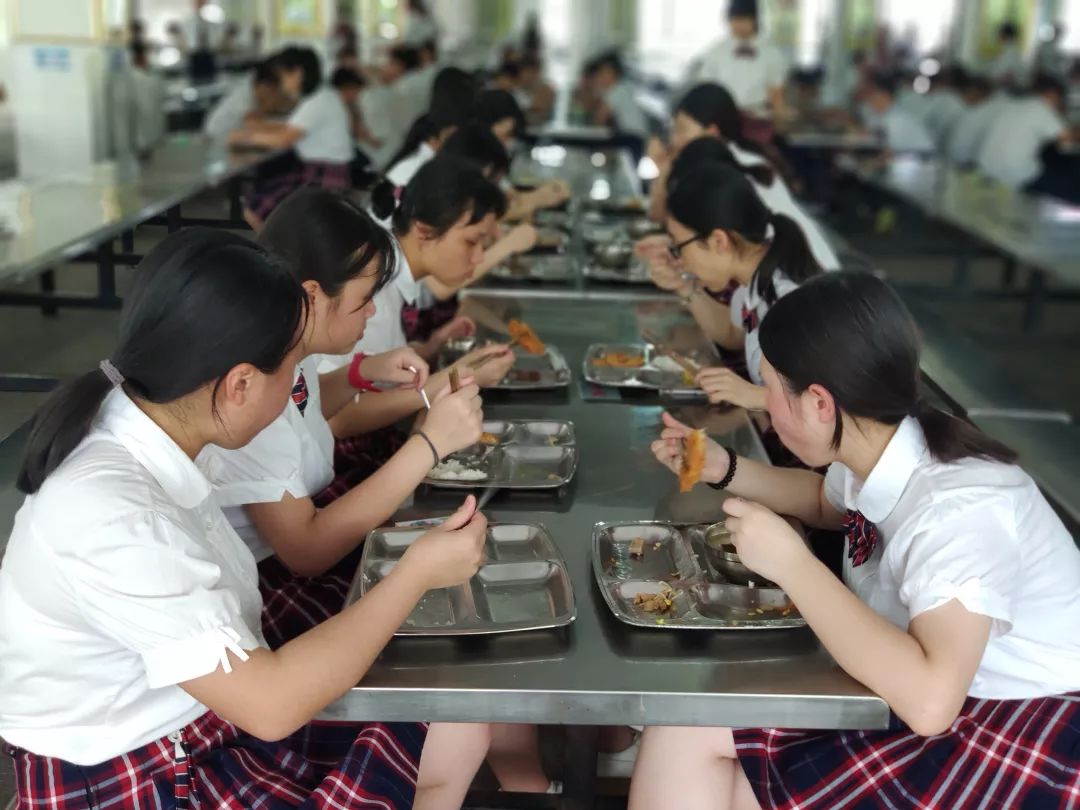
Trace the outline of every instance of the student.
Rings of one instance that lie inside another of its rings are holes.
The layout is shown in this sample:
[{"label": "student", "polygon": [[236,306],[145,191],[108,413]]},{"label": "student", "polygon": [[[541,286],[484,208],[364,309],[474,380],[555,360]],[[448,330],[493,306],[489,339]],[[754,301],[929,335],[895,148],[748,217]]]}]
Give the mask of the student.
[{"label": "student", "polygon": [[298,102],[286,122],[264,122],[250,125],[230,136],[230,143],[278,149],[293,148],[301,164],[296,170],[274,177],[261,179],[245,201],[245,219],[256,232],[276,205],[298,188],[310,185],[341,190],[350,187],[350,167],[354,154],[348,113],[337,92],[323,83],[319,58],[311,48],[286,48],[276,61],[283,92]]},{"label": "student", "polygon": [[[282,203],[265,225],[259,241],[287,262],[309,296],[308,318],[300,341],[293,399],[272,424],[240,450],[209,447],[197,458],[232,526],[251,549],[257,562],[264,607],[262,629],[272,650],[340,610],[358,561],[356,551],[369,532],[385,522],[442,457],[477,442],[482,431],[482,415],[475,385],[450,394],[445,371],[435,379],[427,378],[427,364],[407,346],[385,354],[354,359],[350,368],[320,379],[316,356],[349,351],[363,335],[377,292],[391,282],[395,268],[393,244],[388,234],[364,212],[334,192],[306,188]],[[386,385],[403,384],[418,406],[424,401],[416,388],[423,387],[432,405],[423,424],[381,468],[345,492],[324,492],[333,482],[335,470],[333,420],[348,420],[350,409],[361,409],[377,395],[357,401],[357,386],[364,390],[370,378]]]},{"label": "student", "polygon": [[378,73],[378,82],[364,94],[361,103],[361,111],[379,145],[370,156],[377,167],[385,167],[400,148],[404,138],[414,120],[424,112],[424,107],[417,107],[414,100],[402,90],[401,84],[405,76],[419,67],[419,53],[415,48],[399,45],[390,49],[385,62]]},{"label": "student", "polygon": [[130,49],[132,64],[131,75],[135,117],[135,146],[138,154],[147,154],[164,139],[166,131],[165,109],[165,90],[164,79],[151,69],[147,45],[143,42],[131,42]]},{"label": "student", "polygon": [[955,165],[966,168],[975,164],[982,144],[997,114],[1008,105],[1009,97],[1003,93],[994,93],[991,84],[985,78],[973,77],[968,82],[965,88],[965,97],[966,107],[947,138],[945,149],[948,159]]},{"label": "student", "polygon": [[551,84],[544,79],[543,64],[538,56],[526,54],[518,64],[519,72],[517,78],[515,95],[530,124],[537,125],[545,123],[551,119],[555,103],[555,92]]},{"label": "student", "polygon": [[414,122],[398,154],[388,166],[386,177],[396,187],[404,187],[409,183],[419,169],[436,155],[445,140],[470,119],[472,111],[471,97],[456,98],[446,93],[434,98],[430,109]]},{"label": "student", "polygon": [[327,808],[341,805],[410,808],[424,731],[422,724],[330,724],[311,721],[317,714],[358,682],[427,589],[466,582],[481,566],[486,523],[471,499],[445,524],[417,541],[387,578],[355,605],[276,651],[268,650],[259,628],[260,599],[253,557],[223,516],[193,459],[209,444],[238,449],[258,434],[284,409],[293,384],[296,344],[307,317],[304,291],[281,262],[240,236],[195,228],[166,237],[142,260],[123,314],[119,342],[107,361],[57,390],[35,416],[17,486],[28,495],[17,515],[0,571],[0,732],[13,759],[18,804],[42,807],[186,807],[192,793],[200,806]]},{"label": "student", "polygon": [[[714,403],[726,402],[751,410],[763,410],[765,406],[761,372],[761,352],[758,342],[758,326],[772,305],[803,282],[821,272],[798,225],[789,217],[769,211],[741,172],[729,165],[713,164],[701,166],[674,186],[668,201],[667,231],[672,241],[670,254],[691,277],[674,290],[710,338],[728,351],[743,347],[750,383],[726,368],[704,369],[696,381]],[[723,290],[734,280],[740,285],[726,307],[705,292]]]},{"label": "student", "polygon": [[984,174],[1012,188],[1021,189],[1039,180],[1043,171],[1041,155],[1046,146],[1056,143],[1064,144],[1069,141],[1069,131],[1063,117],[1065,90],[1061,82],[1051,77],[1037,77],[1027,96],[1009,101],[991,123],[981,144],[976,162],[979,170]]},{"label": "student", "polygon": [[877,73],[871,78],[866,97],[866,104],[872,116],[869,126],[880,131],[886,150],[891,153],[927,153],[935,150],[934,141],[921,116],[897,101],[897,80],[890,76],[882,73]]},{"label": "student", "polygon": [[[872,274],[838,273],[816,278],[776,303],[760,327],[769,416],[785,444],[811,468],[829,465],[827,474],[767,466],[708,442],[703,480],[724,487],[731,496],[723,506],[735,545],[745,565],[784,589],[832,658],[848,673],[888,703],[895,717],[884,731],[805,731],[766,729],[646,729],[631,789],[630,808],[657,808],[677,790],[681,810],[764,807],[826,808],[864,806],[960,808],[973,806],[1064,807],[1080,786],[1080,635],[1080,554],[1066,528],[1009,449],[921,400],[918,329],[896,294]],[[795,517],[810,526],[846,531],[843,582],[833,576],[780,515]],[[665,415],[665,430],[652,449],[659,461],[678,471],[687,427]]]},{"label": "student", "polygon": [[594,124],[610,126],[617,134],[625,135],[643,141],[649,137],[649,125],[647,117],[637,101],[635,87],[625,76],[625,69],[618,53],[610,52],[596,59],[592,81],[596,91],[602,99],[594,114]]},{"label": "student", "polygon": [[488,83],[488,89],[502,90],[516,95],[520,74],[520,70],[517,62],[510,60],[503,60],[492,74]]},{"label": "student", "polygon": [[250,76],[236,83],[208,114],[203,126],[203,133],[211,139],[224,140],[235,130],[240,129],[249,119],[258,120],[284,112],[286,108],[275,59],[269,58],[257,63]]},{"label": "student", "polygon": [[961,67],[952,67],[941,71],[932,83],[923,115],[923,120],[931,136],[940,149],[944,147],[951,132],[965,111],[966,107],[964,93],[969,79]]},{"label": "student", "polygon": [[1022,50],[1019,40],[1019,28],[1015,23],[1009,22],[1000,26],[998,33],[999,52],[987,69],[987,75],[1001,86],[1006,87],[1016,87],[1024,83],[1024,63]]},{"label": "student", "polygon": [[772,115],[782,115],[786,107],[783,96],[783,89],[787,68],[782,52],[760,36],[758,5],[757,0],[734,0],[730,3],[727,18],[730,36],[712,45],[691,78],[695,82],[714,82],[727,88],[731,93],[739,109],[746,111],[768,110]]},{"label": "student", "polygon": [[1065,81],[1069,73],[1070,57],[1061,47],[1064,30],[1064,25],[1060,22],[1055,22],[1050,28],[1049,37],[1040,42],[1036,50],[1034,65],[1035,73],[1055,77]]},{"label": "student", "polygon": [[438,27],[424,0],[409,0],[407,7],[407,18],[406,27],[403,37],[403,42],[416,47],[428,41],[437,41],[439,34]]},{"label": "student", "polygon": [[416,69],[410,72],[401,79],[399,90],[408,100],[408,108],[421,112],[428,109],[432,105],[433,97],[434,81],[439,70],[437,59],[438,53],[436,40],[432,39],[423,42],[417,47],[418,65]]}]

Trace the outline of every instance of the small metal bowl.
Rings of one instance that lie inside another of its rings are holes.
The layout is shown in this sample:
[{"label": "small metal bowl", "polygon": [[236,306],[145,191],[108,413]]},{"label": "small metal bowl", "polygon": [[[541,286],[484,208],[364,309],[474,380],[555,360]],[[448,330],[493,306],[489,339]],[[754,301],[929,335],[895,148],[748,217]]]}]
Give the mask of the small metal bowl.
[{"label": "small metal bowl", "polygon": [[724,523],[720,522],[708,527],[705,531],[705,554],[712,574],[725,581],[744,586],[752,582],[757,587],[772,588],[774,584],[745,566],[741,561],[731,540],[731,534]]},{"label": "small metal bowl", "polygon": [[444,345],[443,353],[445,360],[451,363],[456,361],[478,347],[478,342],[475,336],[462,337],[448,339]]},{"label": "small metal bowl", "polygon": [[625,228],[628,235],[635,240],[644,238],[661,232],[662,230],[659,224],[647,218],[639,218],[630,220],[626,223]]},{"label": "small metal bowl", "polygon": [[596,246],[595,256],[601,265],[613,269],[624,269],[628,267],[633,256],[633,245],[626,242],[610,242]]}]

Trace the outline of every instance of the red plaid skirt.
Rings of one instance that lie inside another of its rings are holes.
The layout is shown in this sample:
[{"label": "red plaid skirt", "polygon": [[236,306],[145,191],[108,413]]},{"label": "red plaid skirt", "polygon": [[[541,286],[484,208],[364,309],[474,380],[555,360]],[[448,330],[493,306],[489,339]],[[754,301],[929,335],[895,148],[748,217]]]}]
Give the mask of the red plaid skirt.
[{"label": "red plaid skirt", "polygon": [[449,322],[456,316],[459,309],[458,297],[456,295],[444,301],[436,301],[431,307],[421,308],[414,305],[406,305],[402,307],[401,316],[402,327],[407,340],[411,342],[426,342],[437,329]]},{"label": "red plaid skirt", "polygon": [[264,220],[282,201],[295,191],[303,187],[314,186],[343,191],[351,186],[351,170],[349,164],[340,164],[316,162],[302,162],[282,172],[256,178],[244,200],[246,208]]},{"label": "red plaid skirt", "polygon": [[[340,612],[360,561],[362,550],[361,545],[324,574],[316,577],[295,576],[277,557],[270,557],[259,564],[259,586],[263,601],[262,620],[263,633],[271,649],[275,649]],[[373,473],[403,445],[407,437],[393,427],[338,441],[335,445],[335,477],[329,486],[313,499],[318,508],[325,507]]]},{"label": "red plaid skirt", "polygon": [[895,718],[889,730],[832,732],[738,729],[733,733],[739,760],[762,807],[801,810],[844,808],[918,808],[922,810],[957,810],[961,808],[1080,808],[1080,693],[1024,700],[982,700],[969,698],[948,734],[921,738]]},{"label": "red plaid skirt", "polygon": [[97,766],[81,766],[7,746],[5,750],[14,758],[18,806],[27,810],[104,810],[108,808],[143,808],[147,810],[233,810],[302,808],[306,810],[341,810],[345,808],[375,808],[382,810],[413,807],[417,770],[426,731],[425,724],[357,724],[313,722],[280,742],[263,742],[209,712],[181,731],[181,743],[164,738]]}]

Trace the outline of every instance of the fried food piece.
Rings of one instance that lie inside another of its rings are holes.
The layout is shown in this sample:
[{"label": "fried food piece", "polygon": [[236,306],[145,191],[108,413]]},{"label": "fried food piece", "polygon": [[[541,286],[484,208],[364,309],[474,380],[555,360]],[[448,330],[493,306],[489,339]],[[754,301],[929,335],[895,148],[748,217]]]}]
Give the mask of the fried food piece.
[{"label": "fried food piece", "polygon": [[543,355],[546,351],[546,347],[544,343],[530,326],[522,321],[517,319],[511,319],[508,325],[511,337],[528,353],[534,355]]},{"label": "fried food piece", "polygon": [[696,430],[687,437],[684,441],[683,465],[679,475],[679,484],[680,492],[689,492],[700,480],[705,462],[706,436],[704,430]]},{"label": "fried food piece", "polygon": [[481,434],[480,443],[489,446],[493,446],[498,445],[500,440],[498,436],[492,433],[486,432]]},{"label": "fried food piece", "polygon": [[637,594],[634,598],[634,604],[642,609],[645,613],[656,613],[663,614],[670,613],[673,609],[673,598],[674,592],[670,587],[663,585],[659,593],[645,593]]},{"label": "fried food piece", "polygon": [[644,538],[636,538],[629,543],[629,554],[631,558],[640,560],[644,558],[645,542],[646,542]]},{"label": "fried food piece", "polygon": [[641,353],[618,352],[605,352],[598,355],[593,359],[592,364],[597,367],[630,368],[642,368],[645,364],[645,358]]}]

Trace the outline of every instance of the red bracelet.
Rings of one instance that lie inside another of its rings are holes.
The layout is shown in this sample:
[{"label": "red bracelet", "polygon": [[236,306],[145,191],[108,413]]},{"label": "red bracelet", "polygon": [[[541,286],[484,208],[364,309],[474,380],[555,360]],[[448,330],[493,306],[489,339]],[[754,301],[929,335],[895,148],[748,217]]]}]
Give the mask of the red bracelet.
[{"label": "red bracelet", "polygon": [[376,392],[380,390],[374,383],[363,376],[360,372],[360,367],[362,363],[367,356],[363,353],[357,353],[351,361],[347,377],[350,385],[357,390],[363,391]]}]

